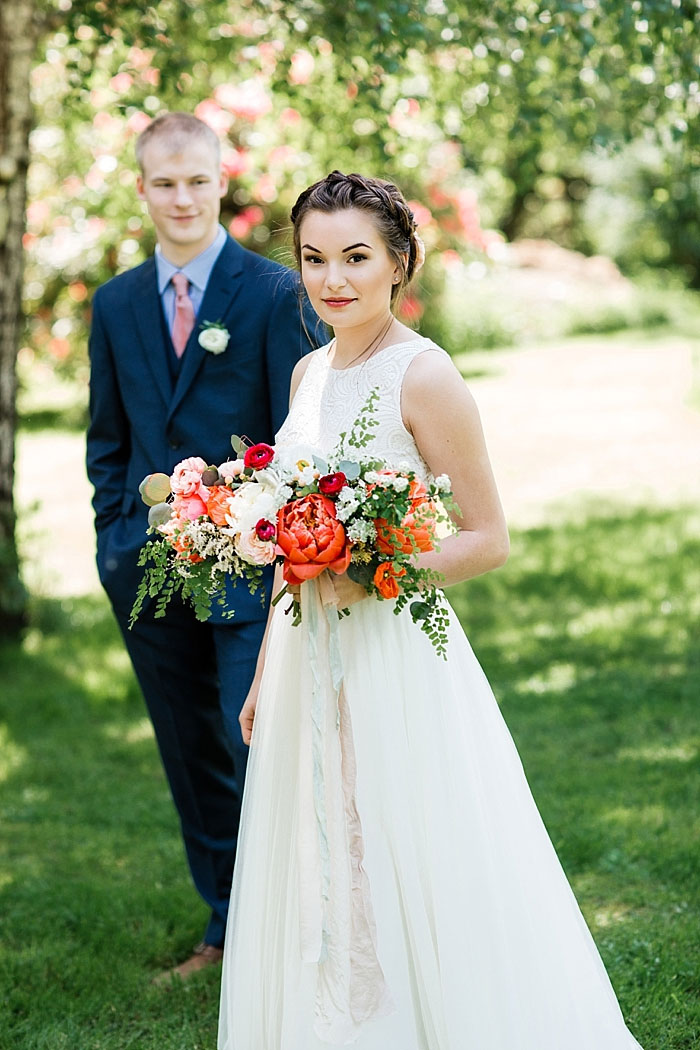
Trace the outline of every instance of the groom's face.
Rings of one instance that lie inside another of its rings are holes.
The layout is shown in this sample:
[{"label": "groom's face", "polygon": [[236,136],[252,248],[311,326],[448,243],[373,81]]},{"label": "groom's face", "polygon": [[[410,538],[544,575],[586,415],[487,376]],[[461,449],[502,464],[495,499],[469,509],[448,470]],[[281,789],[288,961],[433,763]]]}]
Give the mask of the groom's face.
[{"label": "groom's face", "polygon": [[155,139],[147,144],[142,157],[143,169],[137,180],[138,194],[146,203],[156,229],[159,244],[166,258],[178,266],[183,265],[210,245],[216,236],[222,195],[226,192],[227,180],[222,173],[215,149],[205,140],[190,136],[186,141],[174,143],[165,139]]}]

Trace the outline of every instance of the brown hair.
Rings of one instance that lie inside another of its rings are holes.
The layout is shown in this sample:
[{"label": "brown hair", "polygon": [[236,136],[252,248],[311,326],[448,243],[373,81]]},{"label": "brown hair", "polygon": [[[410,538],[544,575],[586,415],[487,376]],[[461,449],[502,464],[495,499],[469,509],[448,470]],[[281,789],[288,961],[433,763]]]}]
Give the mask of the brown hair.
[{"label": "brown hair", "polygon": [[162,113],[156,117],[137,138],[135,148],[137,162],[143,174],[144,169],[143,154],[149,143],[154,140],[169,138],[174,153],[183,149],[189,140],[197,138],[207,142],[215,152],[217,165],[220,163],[220,145],[218,137],[208,125],[192,114],[177,111]]},{"label": "brown hair", "polygon": [[332,212],[345,209],[356,208],[363,209],[371,214],[388,252],[399,268],[401,279],[392,289],[391,300],[410,282],[416,268],[417,250],[415,218],[399,189],[391,182],[354,173],[347,175],[335,170],[300,194],[291,212],[294,251],[299,269],[301,269],[300,226],[305,214],[310,211]]}]

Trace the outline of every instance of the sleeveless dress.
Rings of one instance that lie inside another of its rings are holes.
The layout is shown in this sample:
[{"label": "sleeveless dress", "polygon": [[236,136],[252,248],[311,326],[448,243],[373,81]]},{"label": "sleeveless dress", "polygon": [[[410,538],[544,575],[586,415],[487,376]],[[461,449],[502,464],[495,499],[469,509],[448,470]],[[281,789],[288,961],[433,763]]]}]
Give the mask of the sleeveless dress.
[{"label": "sleeveless dress", "polygon": [[[324,601],[322,577],[301,586],[302,625],[293,627],[281,601],[273,614],[250,751],[222,975],[218,1050],[316,1050],[349,1044],[361,1050],[640,1050],[625,1024],[604,967],[535,806],[516,751],[489,686],[454,613],[451,618],[446,662],[404,610],[398,617],[391,601],[363,600],[342,620]],[[372,388],[379,388],[378,423],[369,450],[395,466],[407,466],[426,478],[429,471],[400,416],[403,375],[418,353],[444,351],[419,338],[384,349],[358,367],[332,369],[325,346],[313,353],[276,446],[305,444],[326,455],[350,429]]]}]

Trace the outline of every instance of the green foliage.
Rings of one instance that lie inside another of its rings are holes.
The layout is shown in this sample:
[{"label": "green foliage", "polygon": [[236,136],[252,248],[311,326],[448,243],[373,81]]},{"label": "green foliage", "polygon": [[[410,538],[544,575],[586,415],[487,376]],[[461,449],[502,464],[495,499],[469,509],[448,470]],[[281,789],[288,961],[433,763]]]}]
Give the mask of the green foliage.
[{"label": "green foliage", "polygon": [[[700,895],[698,690],[700,686],[700,524],[696,509],[620,512],[595,505],[547,527],[514,533],[511,559],[504,569],[449,590],[511,727],[541,812],[607,965],[625,1015],[642,1046],[660,1050],[690,1050],[700,1039],[700,942],[696,918]],[[205,971],[185,987],[154,988],[151,976],[186,955],[200,936],[207,914],[190,885],[176,821],[148,721],[118,633],[104,599],[37,602],[23,643],[0,646],[0,753],[2,848],[0,855],[0,912],[3,917],[0,980],[7,997],[0,1018],[0,1043],[21,1050],[78,1047],[82,1050],[203,1050],[214,1045],[219,991],[217,970]]]},{"label": "green foliage", "polygon": [[[416,203],[430,261],[404,308],[404,318],[439,326],[444,280],[453,252],[468,261],[497,242],[481,228],[477,198],[486,223],[514,236],[547,237],[584,251],[598,250],[602,229],[619,228],[605,249],[629,268],[643,264],[679,266],[690,283],[700,283],[700,234],[698,230],[698,75],[693,41],[700,24],[700,9],[685,0],[638,0],[633,4],[561,0],[545,5],[526,0],[450,4],[397,0],[349,5],[308,0],[214,0],[205,6],[190,0],[167,0],[144,8],[129,2],[43,0],[50,26],[32,84],[38,124],[32,137],[25,310],[29,319],[24,357],[38,354],[84,379],[90,292],[113,274],[140,261],[153,248],[153,233],[135,193],[132,141],[145,122],[164,108],[195,109],[220,132],[232,181],[222,215],[233,234],[255,249],[289,262],[288,210],[300,189],[336,166],[392,177]],[[505,343],[513,336],[494,310],[472,339],[468,330],[461,345]],[[661,159],[631,182],[624,176],[627,143],[655,151]],[[619,187],[631,209],[623,224],[596,222],[601,198],[615,211]]]}]

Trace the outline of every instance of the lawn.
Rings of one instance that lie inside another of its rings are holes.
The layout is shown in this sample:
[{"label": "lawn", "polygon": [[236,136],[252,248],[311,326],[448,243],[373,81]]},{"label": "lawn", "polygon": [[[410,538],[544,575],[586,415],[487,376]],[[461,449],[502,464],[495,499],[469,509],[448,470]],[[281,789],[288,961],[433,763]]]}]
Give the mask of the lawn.
[{"label": "lawn", "polygon": [[[689,1050],[700,1041],[700,829],[700,724],[700,515],[687,509],[649,511],[581,506],[578,514],[547,527],[514,533],[512,559],[502,571],[451,590],[451,596],[502,704],[545,821],[605,960],[628,1022],[646,1050]],[[187,952],[200,936],[206,913],[190,887],[175,819],[144,710],[108,609],[102,599],[35,600],[32,623],[21,644],[0,647],[0,825],[0,986],[5,1007],[0,1014],[0,1046],[24,1050],[214,1050],[219,974],[205,971],[185,986],[154,988],[149,979]]]}]

